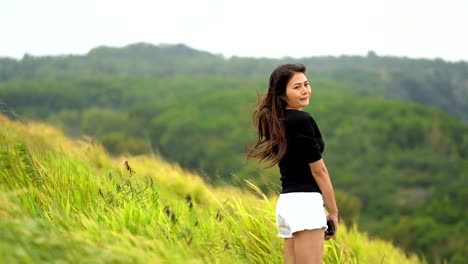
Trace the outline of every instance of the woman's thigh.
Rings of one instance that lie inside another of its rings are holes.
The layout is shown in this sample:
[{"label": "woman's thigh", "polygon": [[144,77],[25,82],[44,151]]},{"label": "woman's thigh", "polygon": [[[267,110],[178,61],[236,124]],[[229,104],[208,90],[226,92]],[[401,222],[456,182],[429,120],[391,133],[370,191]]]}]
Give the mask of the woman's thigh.
[{"label": "woman's thigh", "polygon": [[305,230],[294,233],[294,244],[295,260],[297,264],[317,264],[322,263],[323,250],[324,246],[324,230],[322,227],[321,229]]},{"label": "woman's thigh", "polygon": [[295,255],[294,242],[294,238],[288,238],[284,239],[284,263],[287,264],[295,264]]}]

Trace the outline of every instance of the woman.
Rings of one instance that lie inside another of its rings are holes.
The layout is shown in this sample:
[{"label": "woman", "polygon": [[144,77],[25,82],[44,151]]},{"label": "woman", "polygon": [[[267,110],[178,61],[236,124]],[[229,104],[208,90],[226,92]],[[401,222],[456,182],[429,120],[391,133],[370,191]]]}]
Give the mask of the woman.
[{"label": "woman", "polygon": [[[336,229],[338,225],[338,211],[330,178],[322,156],[324,145],[320,131],[314,119],[306,112],[301,110],[308,105],[311,92],[309,83],[305,75],[306,69],[303,64],[285,64],[279,66],[271,73],[268,92],[264,98],[260,101],[253,115],[253,120],[258,132],[258,138],[256,143],[250,150],[247,156],[264,161],[271,161],[273,165],[278,164],[280,169],[282,189],[276,205],[276,220],[278,228],[278,236],[284,238],[284,262],[288,264],[322,263],[324,240],[328,240],[332,236],[325,236],[324,232],[327,227],[327,220],[332,220]],[[328,209],[328,216],[325,212],[323,200]]]}]

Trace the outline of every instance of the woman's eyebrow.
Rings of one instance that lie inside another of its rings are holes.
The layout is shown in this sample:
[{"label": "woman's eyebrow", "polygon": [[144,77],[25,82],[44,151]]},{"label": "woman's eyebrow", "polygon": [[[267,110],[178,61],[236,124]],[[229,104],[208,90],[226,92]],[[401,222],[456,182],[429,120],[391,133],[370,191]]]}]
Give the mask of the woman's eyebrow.
[{"label": "woman's eyebrow", "polygon": [[307,83],[308,81],[309,80],[304,80],[306,81],[294,83],[293,86],[302,84],[303,83]]}]

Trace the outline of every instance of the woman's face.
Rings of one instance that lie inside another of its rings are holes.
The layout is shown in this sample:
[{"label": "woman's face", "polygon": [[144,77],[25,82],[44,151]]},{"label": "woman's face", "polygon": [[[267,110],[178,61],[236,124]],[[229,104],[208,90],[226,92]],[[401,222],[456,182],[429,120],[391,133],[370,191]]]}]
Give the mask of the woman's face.
[{"label": "woman's face", "polygon": [[285,109],[291,109],[302,110],[303,107],[308,105],[311,92],[311,89],[308,81],[306,77],[303,73],[299,72],[295,73],[289,81],[286,87],[286,97],[283,97],[287,104]]}]

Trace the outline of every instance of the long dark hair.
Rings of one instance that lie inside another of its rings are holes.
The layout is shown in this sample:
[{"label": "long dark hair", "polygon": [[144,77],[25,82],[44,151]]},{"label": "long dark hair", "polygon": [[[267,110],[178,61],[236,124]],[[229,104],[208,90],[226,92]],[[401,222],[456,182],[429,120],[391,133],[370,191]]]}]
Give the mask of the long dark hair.
[{"label": "long dark hair", "polygon": [[294,64],[284,64],[280,65],[274,69],[270,76],[268,92],[258,102],[252,116],[253,125],[257,129],[258,135],[257,141],[249,150],[247,154],[247,158],[256,158],[260,161],[270,161],[272,166],[280,162],[286,152],[287,143],[283,121],[286,105],[286,101],[283,99],[286,95],[286,86],[295,73],[306,73],[306,67],[302,64],[296,63]]}]

